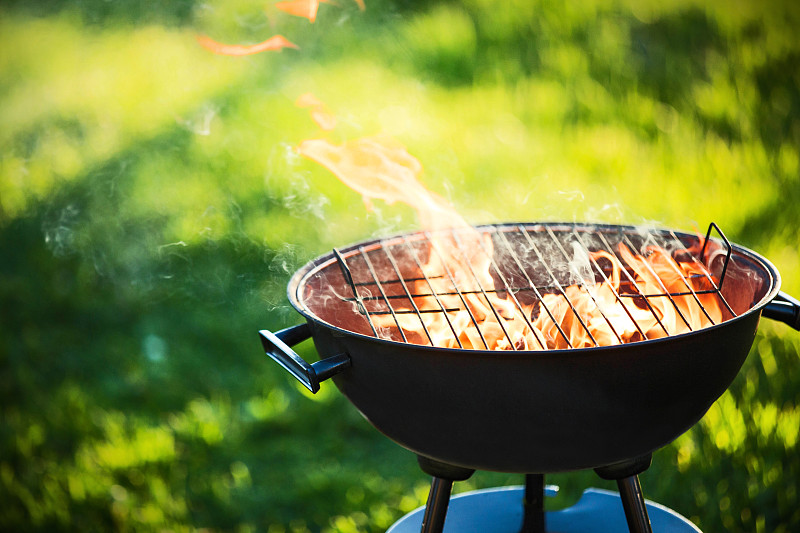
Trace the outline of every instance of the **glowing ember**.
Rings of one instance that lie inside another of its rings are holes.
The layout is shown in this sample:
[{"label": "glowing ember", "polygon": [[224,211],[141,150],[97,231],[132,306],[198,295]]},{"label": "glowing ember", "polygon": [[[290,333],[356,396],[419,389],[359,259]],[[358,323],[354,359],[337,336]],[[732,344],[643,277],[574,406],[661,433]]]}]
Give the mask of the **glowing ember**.
[{"label": "glowing ember", "polygon": [[277,51],[286,48],[292,48],[296,49],[299,47],[280,35],[276,35],[260,43],[249,45],[233,45],[220,43],[206,36],[201,35],[197,35],[196,39],[201,46],[214,53],[222,55],[233,56],[239,56],[250,55],[266,51]]},{"label": "glowing ember", "polygon": [[312,119],[323,131],[330,131],[335,128],[337,121],[335,116],[328,111],[324,103],[319,100],[311,93],[303,93],[295,102],[295,106],[302,108],[309,108],[310,115]]}]

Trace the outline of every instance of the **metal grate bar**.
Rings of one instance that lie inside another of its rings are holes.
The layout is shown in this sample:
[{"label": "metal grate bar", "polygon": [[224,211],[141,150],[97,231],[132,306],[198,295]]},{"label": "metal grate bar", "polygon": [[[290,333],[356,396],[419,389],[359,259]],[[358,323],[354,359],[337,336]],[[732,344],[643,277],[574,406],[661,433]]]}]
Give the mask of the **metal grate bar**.
[{"label": "metal grate bar", "polygon": [[[537,287],[519,287],[495,289],[484,289],[485,294],[496,294],[508,292],[508,290],[517,291],[546,291],[557,290],[556,285],[548,285]],[[461,289],[460,293],[456,291],[440,291],[435,294],[441,296],[458,296],[458,294],[468,295],[473,294],[482,294],[481,290],[465,290]],[[383,300],[383,296],[375,296],[371,295],[359,297],[361,301],[366,301]],[[386,299],[407,299],[406,294],[387,294]],[[431,297],[435,295],[431,293],[413,293],[409,296],[416,298]],[[376,284],[373,282],[357,282],[356,286],[368,287]],[[401,283],[397,279],[390,281],[383,281],[382,284]],[[345,297],[344,301],[356,301],[356,299],[351,297]],[[446,311],[458,311],[458,308],[450,308]],[[381,312],[372,312],[372,314],[381,314]],[[419,312],[426,312],[426,310],[422,310]],[[708,293],[714,291],[704,291]],[[632,296],[639,296],[638,294]]]},{"label": "metal grate bar", "polygon": [[[442,313],[442,309],[420,309],[417,311],[413,309],[404,310],[402,309],[394,309],[394,313],[398,315],[411,314],[415,314],[418,312],[422,314]],[[367,310],[359,314],[367,314],[371,316],[381,316],[390,314],[390,311],[371,311]],[[460,308],[447,308],[444,312],[457,312],[461,310]],[[406,300],[406,296],[400,296],[396,297],[392,296],[386,296],[390,299],[399,298]],[[343,298],[342,301],[352,302],[357,301],[353,298]],[[381,298],[371,298],[371,300],[378,300]]]},{"label": "metal grate bar", "polygon": [[[710,284],[714,288],[710,290],[697,291],[697,294],[716,293],[725,306],[727,310],[731,313],[732,317],[738,316],[728,303],[721,291],[721,283],[719,287],[714,281],[713,277],[707,267],[703,264],[702,260],[705,248],[705,242],[703,248],[701,251],[700,261],[694,254],[688,254],[694,263],[699,266],[703,273],[702,275],[696,275],[696,277],[704,277]],[[670,231],[671,238],[685,249],[685,246],[675,234],[674,231]],[[730,245],[728,242],[729,249],[730,251]]]},{"label": "metal grate bar", "polygon": [[434,289],[430,279],[425,272],[416,252],[406,237],[403,241],[406,247],[411,253],[412,258],[427,284],[427,285],[445,317],[447,323],[453,334],[455,340],[459,347],[460,348],[464,348],[455,329],[447,314],[447,312],[438,295]]},{"label": "metal grate bar", "polygon": [[[520,229],[526,237],[531,249],[536,253],[537,257],[543,266],[544,266],[555,285],[558,291],[565,299],[572,309],[575,309],[575,307],[567,296],[560,283],[552,271],[549,264],[544,259],[538,248],[528,232],[522,225]],[[590,331],[579,314],[573,313],[575,317],[581,325],[595,346],[599,346],[599,344]]]},{"label": "metal grate bar", "polygon": [[[589,256],[590,260],[600,274],[606,284],[612,292],[618,302],[622,307],[635,327],[642,337],[642,339],[646,339],[647,337],[645,333],[641,328],[637,320],[633,316],[627,306],[623,302],[617,291],[603,270],[598,263],[590,253]],[[573,234],[585,249],[588,250],[588,248],[575,228],[573,228]],[[613,253],[611,255],[620,267],[622,267],[622,265]]]},{"label": "metal grate bar", "polygon": [[366,316],[369,325],[375,337],[379,337],[377,331],[366,309],[355,285],[353,282],[352,275],[344,257],[339,251],[338,249],[334,248],[333,253],[335,257],[345,280],[350,286],[354,296],[360,313]]},{"label": "metal grate bar", "polygon": [[[574,348],[570,341],[555,318],[548,306],[544,302],[541,292],[536,287],[522,263],[518,255],[505,235],[506,231],[497,231],[497,233],[516,264],[519,270],[524,276],[530,287],[522,287],[517,290],[532,290],[537,297],[541,306],[550,317],[562,337],[570,348]],[[540,344],[541,346],[541,340],[534,334]],[[548,349],[543,344],[542,349]]]},{"label": "metal grate bar", "polygon": [[[652,268],[647,261],[643,261],[644,266],[653,276],[672,304],[678,314],[690,331],[694,331],[688,320],[685,317],[667,289],[659,277]],[[636,248],[626,234],[623,234],[623,240],[627,242],[630,250],[636,250]]]},{"label": "metal grate bar", "polygon": [[[696,303],[700,308],[708,320],[714,325],[716,324],[700,301],[694,289],[680,270],[674,266],[673,262],[669,261],[668,263],[671,269],[678,275],[682,282],[690,292]],[[653,242],[657,247],[662,248],[653,240],[651,235],[647,235],[647,241]],[[689,296],[685,294],[677,294],[673,292],[672,296]]]},{"label": "metal grate bar", "polygon": [[[568,246],[579,246],[588,253],[588,263],[593,279],[574,280],[591,300],[617,340],[623,344],[621,326],[632,332],[624,322],[615,322],[617,314],[609,315],[609,308],[601,308],[599,295],[593,290],[598,284],[608,286],[615,304],[620,304],[642,339],[648,339],[644,327],[634,316],[647,310],[666,335],[671,336],[656,306],[671,305],[690,332],[695,329],[685,313],[696,314],[696,305],[712,325],[718,323],[701,301],[700,295],[716,294],[732,317],[738,316],[721,293],[722,277],[717,281],[705,264],[705,257],[692,253],[674,231],[639,236],[621,227],[591,230],[574,224],[550,225],[519,224],[515,226],[494,226],[478,229],[480,237],[476,246],[466,240],[464,230],[456,228],[434,232],[427,231],[361,246],[344,254],[334,249],[335,258],[353,297],[340,296],[343,301],[354,303],[359,314],[364,315],[374,336],[381,337],[372,316],[390,314],[405,343],[412,330],[401,326],[402,320],[411,328],[416,320],[401,315],[414,314],[425,334],[413,325],[413,330],[431,346],[436,345],[433,337],[442,334],[428,327],[430,314],[441,312],[459,348],[464,348],[456,325],[468,319],[484,347],[489,350],[487,335],[477,318],[478,310],[493,315],[512,350],[531,349],[528,345],[517,347],[511,333],[532,334],[541,348],[546,350],[548,344],[535,327],[532,313],[526,312],[521,301],[550,317],[558,332],[550,341],[560,336],[569,348],[576,348],[555,317],[555,308],[544,303],[547,293],[557,297],[557,307],[567,304],[592,346],[601,346],[566,291],[561,270],[544,259],[544,253],[560,255],[568,262],[573,261]],[[656,267],[645,260],[634,268],[624,262],[617,249],[620,244],[628,247],[634,256],[641,256],[645,247],[653,245],[672,260],[684,265],[691,262],[698,267],[694,274],[684,274],[683,268],[671,262],[665,267],[681,278],[671,293],[656,271]],[[476,271],[472,256],[488,260],[488,270]],[[620,286],[615,288],[610,278],[615,267],[620,269]],[[445,258],[456,256],[464,268],[457,271]],[[733,248],[725,239],[728,248],[722,276],[729,265]],[[637,272],[644,268],[652,279],[645,285]],[[593,250],[604,250],[610,263],[592,255]],[[703,245],[706,250],[711,230],[717,226],[712,223]],[[636,307],[626,304],[623,298],[634,298]],[[425,272],[438,260],[437,272]],[[715,250],[711,256],[723,255],[724,249]],[[683,304],[691,304],[691,311],[682,311]],[[362,279],[355,282],[353,272]],[[492,246],[482,239],[491,238]],[[610,306],[613,301],[605,294]],[[685,236],[686,242],[696,242]]]},{"label": "metal grate bar", "polygon": [[[671,335],[662,322],[658,314],[652,306],[647,297],[641,289],[638,284],[630,274],[626,268],[621,268],[621,271],[624,272],[625,276],[628,280],[628,282],[634,286],[638,292],[638,294],[632,294],[629,296],[642,298],[648,309],[666,335]],[[602,232],[598,232],[597,235],[603,243],[606,249],[611,255],[615,257],[621,266],[623,265],[614,251],[612,246],[605,237]],[[621,298],[628,295],[621,294]]]},{"label": "metal grate bar", "polygon": [[393,269],[396,274],[401,285],[413,308],[428,339],[431,346],[434,345],[433,340],[426,326],[419,309],[401,274],[395,259],[391,253],[390,249],[386,246],[384,242],[381,242],[381,248],[391,264]]},{"label": "metal grate bar", "polygon": [[721,290],[727,270],[732,252],[732,247],[728,239],[717,225],[713,222],[711,222],[707,231],[700,254],[701,258],[705,256],[706,245],[708,244],[712,228],[715,229],[725,243],[728,249],[720,276],[719,288]]},{"label": "metal grate bar", "polygon": [[[514,342],[506,328],[505,321],[499,314],[494,306],[491,302],[472,266],[472,262],[463,250],[461,241],[455,229],[451,229],[451,233],[457,244],[457,248],[464,259],[470,273],[476,282],[481,294],[482,294],[487,306],[492,310],[496,320],[508,341],[510,346],[515,350]],[[492,261],[491,255],[487,253],[484,247],[480,242],[483,234],[480,234],[479,241],[479,245],[484,254],[488,256],[491,265]]]},{"label": "metal grate bar", "polygon": [[[594,302],[595,306],[610,328],[620,343],[624,342],[614,327],[612,323],[605,314],[596,300],[592,292],[586,284],[584,280],[580,280],[580,284],[586,288],[590,298]],[[550,227],[547,227],[547,233],[556,244],[567,262],[571,261],[570,257],[559,240],[555,235]],[[585,250],[588,256],[588,250],[584,246],[584,252]],[[575,228],[573,226],[573,233],[575,232]]]},{"label": "metal grate bar", "polygon": [[[421,281],[425,281],[426,278],[422,276],[414,276],[403,278],[399,276],[396,278],[391,278],[381,281],[386,284],[395,283],[410,282]],[[363,286],[374,285],[374,281],[360,281],[358,282],[354,282],[354,285],[359,286]],[[440,275],[441,276],[428,276],[429,279],[437,279],[445,277]],[[380,243],[381,247],[385,247],[385,243]]]},{"label": "metal grate bar", "polygon": [[[457,293],[480,337],[486,349],[489,349],[488,344],[478,324],[477,320],[468,305],[465,298],[448,267],[444,257],[434,239],[432,239],[430,232],[425,231],[424,234],[430,243],[431,245],[431,249],[438,255],[447,276]],[[449,323],[451,323],[451,328],[455,331],[450,320],[445,312],[445,317]]]},{"label": "metal grate bar", "polygon": [[382,285],[378,278],[371,260],[370,261],[369,254],[361,247],[359,247],[359,251],[365,262],[369,271],[379,290],[383,300],[388,308],[400,332],[403,341],[407,343],[408,339],[406,338],[405,333],[399,322],[392,305],[386,297],[386,294]]},{"label": "metal grate bar", "polygon": [[[426,281],[425,277],[412,276],[403,279],[397,278],[391,278],[381,281],[385,284],[391,284],[407,282]],[[516,287],[512,289],[518,291],[533,290],[541,290],[548,291],[557,289],[556,285],[544,285],[537,287]],[[354,281],[353,285],[357,287],[366,287],[375,285],[375,281]],[[417,298],[429,296],[433,296],[433,293],[416,293],[410,295]],[[444,296],[454,296],[459,293],[453,292],[439,291],[437,294]],[[480,290],[461,290],[462,294],[479,294]],[[488,289],[487,293],[493,293],[506,292],[506,289]],[[431,280],[441,279],[445,277],[444,275],[427,276]],[[361,300],[379,299],[379,297],[371,296],[361,296]],[[405,298],[405,295],[387,295],[387,298]],[[704,292],[714,292],[711,289]],[[696,277],[702,277],[700,274]]]},{"label": "metal grate bar", "polygon": [[[496,263],[492,254],[488,253],[481,241],[480,246],[489,257],[491,264],[506,290],[507,294],[511,297],[518,311],[525,321],[531,333],[541,347],[546,350],[546,347],[535,333],[534,328],[527,315],[527,314],[518,300],[515,293],[519,291],[518,289],[510,287],[508,282]],[[493,227],[492,231],[495,235],[499,234],[497,227]]]},{"label": "metal grate bar", "polygon": [[[432,297],[434,293],[419,292],[413,292],[409,296],[416,298]],[[456,296],[460,293],[456,291],[443,291],[445,290],[436,292],[439,296]],[[387,294],[387,299],[405,299],[408,297],[404,294]],[[371,294],[368,296],[361,296],[362,301],[380,300],[384,299],[380,296],[372,296]],[[481,290],[461,290],[460,294],[481,294]],[[367,287],[376,285],[375,282],[360,282],[355,284],[357,286]],[[505,292],[505,289],[492,289],[484,291],[488,293],[494,293]],[[383,281],[384,284],[401,283],[401,280],[392,280],[390,281]],[[444,278],[444,276],[432,276],[431,279],[439,279]],[[422,277],[420,280],[424,280]]]},{"label": "metal grate bar", "polygon": [[[692,292],[683,291],[659,292],[644,294],[625,293],[621,293],[619,297],[628,298],[639,298],[646,297],[650,298],[675,296],[688,296],[704,294],[715,294],[717,291],[709,289],[707,290],[696,290]],[[691,279],[697,277],[703,277],[701,276],[690,276],[685,279]]]}]

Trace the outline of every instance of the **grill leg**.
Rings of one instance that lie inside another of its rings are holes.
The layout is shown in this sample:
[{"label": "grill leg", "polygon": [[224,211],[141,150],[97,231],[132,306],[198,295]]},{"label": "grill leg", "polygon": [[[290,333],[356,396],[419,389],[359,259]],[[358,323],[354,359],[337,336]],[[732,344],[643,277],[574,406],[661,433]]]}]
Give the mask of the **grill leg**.
[{"label": "grill leg", "polygon": [[422,524],[421,533],[441,533],[443,530],[451,492],[453,481],[444,479],[437,477],[433,477],[430,490],[427,501]]},{"label": "grill leg", "polygon": [[523,524],[520,533],[545,533],[544,492],[544,475],[540,474],[526,474],[525,481],[524,514]]},{"label": "grill leg", "polygon": [[646,507],[644,498],[638,476],[634,475],[629,477],[617,480],[622,502],[628,525],[630,533],[652,533],[651,525]]},{"label": "grill leg", "polygon": [[422,456],[418,456],[418,462],[422,470],[433,477],[422,523],[421,533],[442,533],[447,512],[453,482],[466,480],[473,474],[474,470],[442,463]]},{"label": "grill leg", "polygon": [[596,473],[602,478],[608,480],[613,480],[617,482],[630,533],[653,533],[647,511],[644,497],[639,480],[637,475],[643,472],[651,465],[652,455],[648,454],[638,458],[595,469]]}]

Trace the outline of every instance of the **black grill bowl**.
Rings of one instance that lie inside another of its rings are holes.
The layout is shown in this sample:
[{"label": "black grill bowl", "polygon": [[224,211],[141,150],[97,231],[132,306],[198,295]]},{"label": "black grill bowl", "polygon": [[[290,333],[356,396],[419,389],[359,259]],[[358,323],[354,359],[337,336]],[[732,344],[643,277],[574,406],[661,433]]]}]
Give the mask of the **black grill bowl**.
[{"label": "black grill bowl", "polygon": [[[295,274],[287,287],[291,303],[306,319],[306,324],[288,335],[277,334],[286,344],[262,340],[269,354],[313,390],[328,376],[373,426],[400,445],[420,455],[449,464],[487,471],[545,473],[600,467],[645,454],[666,445],[694,425],[732,382],[750,351],[764,306],[778,294],[780,277],[769,261],[746,249],[733,244],[733,262],[758,271],[762,281],[748,310],[723,323],[690,333],[618,346],[546,351],[489,351],[436,348],[380,339],[338,327],[311,314],[299,298],[310,273],[332,259],[330,255],[314,260]],[[286,346],[310,335],[322,361],[311,367]],[[736,288],[732,279],[725,293]]]},{"label": "black grill bowl", "polygon": [[641,455],[664,446],[695,424],[731,383],[749,353],[760,314],[752,313],[709,330],[674,338],[615,347],[549,352],[486,352],[424,348],[352,336],[339,337],[327,327],[312,323],[313,340],[321,357],[341,353],[350,354],[350,368],[332,378],[340,390],[374,427],[402,446],[418,454],[450,464],[488,471],[549,473],[602,466]]}]

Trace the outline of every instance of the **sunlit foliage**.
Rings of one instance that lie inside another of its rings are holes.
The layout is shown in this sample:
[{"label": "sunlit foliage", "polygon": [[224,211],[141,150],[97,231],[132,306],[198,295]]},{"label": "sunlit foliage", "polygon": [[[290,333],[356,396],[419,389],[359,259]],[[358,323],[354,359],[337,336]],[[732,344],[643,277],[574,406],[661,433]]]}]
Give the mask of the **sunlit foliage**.
[{"label": "sunlit foliage", "polygon": [[[313,397],[261,355],[255,331],[298,323],[284,296],[289,275],[306,260],[339,245],[415,227],[409,209],[377,203],[367,214],[358,196],[293,149],[304,139],[321,136],[335,142],[384,132],[397,138],[424,165],[423,182],[453,203],[471,223],[518,220],[588,220],[704,228],[713,219],[731,238],[768,256],[782,273],[787,293],[800,294],[800,44],[797,3],[602,0],[557,2],[468,0],[436,2],[374,0],[323,5],[313,23],[253,0],[160,2],[6,1],[0,9],[0,497],[0,530],[91,530],[380,531],[425,500],[427,481],[411,455],[375,432],[329,383]],[[646,495],[692,518],[704,531],[787,532],[800,528],[798,433],[800,414],[799,335],[782,325],[763,324],[749,359],[731,388],[693,429],[655,455],[654,466],[642,476]],[[259,43],[278,33],[299,47],[244,57],[219,57],[198,46],[196,35],[243,45]],[[611,487],[589,471],[549,476],[563,490],[552,506],[570,505],[587,486]],[[296,99],[310,91],[336,119],[333,131],[323,132]],[[456,490],[522,482],[520,476],[480,472]],[[299,350],[313,359],[309,342]]]}]

